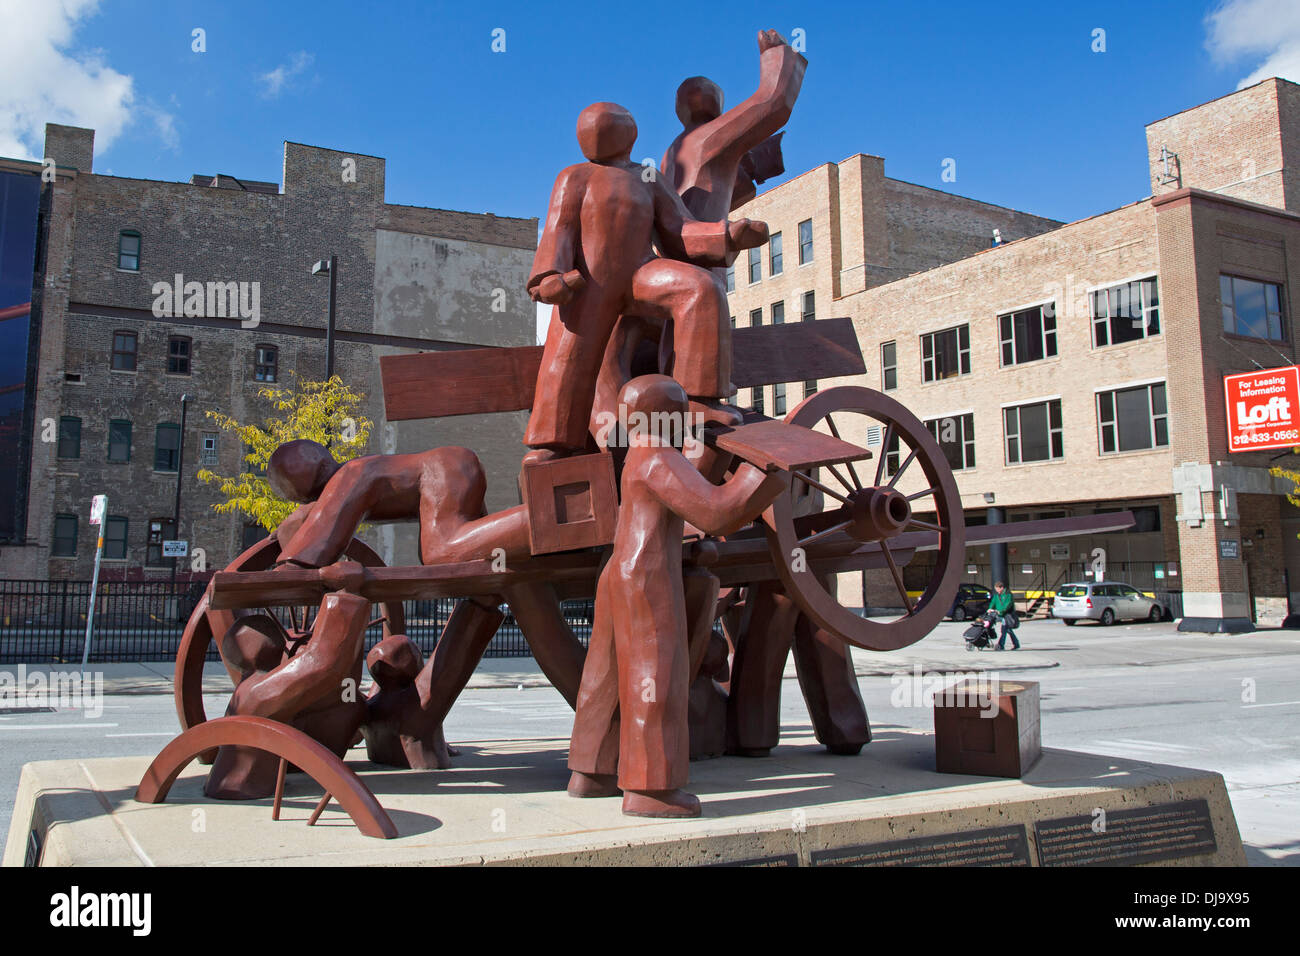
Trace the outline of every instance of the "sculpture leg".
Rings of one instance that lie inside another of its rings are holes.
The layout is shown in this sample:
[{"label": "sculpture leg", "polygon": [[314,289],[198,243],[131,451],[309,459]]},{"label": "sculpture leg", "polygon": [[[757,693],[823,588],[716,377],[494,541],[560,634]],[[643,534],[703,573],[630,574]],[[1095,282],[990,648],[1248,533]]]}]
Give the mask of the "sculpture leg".
[{"label": "sculpture leg", "polygon": [[817,627],[806,617],[801,615],[796,630],[794,654],[799,683],[814,726],[817,740],[834,754],[856,755],[871,738],[867,714],[853,666],[849,645],[836,639]]},{"label": "sculpture leg", "polygon": [[671,321],[671,327],[665,327],[662,343],[665,373],[673,375],[691,398],[726,398],[737,391],[731,381],[731,328],[725,290],[717,277],[708,270],[675,260],[656,259],[640,267],[633,277],[632,311]]},{"label": "sculpture leg", "polygon": [[576,708],[586,652],[564,618],[560,602],[552,586],[543,582],[516,585],[504,591],[504,596],[542,672],[572,707]]},{"label": "sculpture leg", "polygon": [[[353,695],[349,701],[343,679],[357,676],[370,604],[366,599],[345,592],[327,595],[316,618],[311,639],[298,654],[267,672],[251,674],[242,681],[231,698],[226,714],[263,717],[322,733],[322,742],[340,755],[347,750],[365,709],[356,695],[356,682],[350,688]],[[274,791],[279,759],[263,751],[232,746],[220,748],[204,787],[205,795],[220,799],[253,799],[271,796]]]},{"label": "sculpture leg", "polygon": [[458,602],[447,622],[432,655],[415,682],[427,726],[441,726],[453,703],[465,687],[504,618],[504,614],[494,605],[487,605],[472,599]]},{"label": "sculpture leg", "polygon": [[571,303],[557,308],[551,320],[540,366],[533,406],[523,443],[530,447],[577,451],[586,447],[591,412],[602,358],[619,313],[618,302],[590,289],[580,293]]},{"label": "sculpture leg", "polygon": [[615,782],[619,759],[619,697],[618,664],[610,609],[608,575],[602,573],[598,582],[592,631],[576,702],[574,728],[571,736],[568,766],[573,772],[568,789],[571,795],[580,797],[613,795],[618,792]]},{"label": "sculpture leg", "polygon": [[796,622],[800,613],[798,607],[775,582],[766,582],[751,588],[746,611],[748,620],[736,651],[732,669],[728,707],[728,752],[746,756],[766,756],[779,740],[780,722],[780,694],[785,664],[793,641]]}]

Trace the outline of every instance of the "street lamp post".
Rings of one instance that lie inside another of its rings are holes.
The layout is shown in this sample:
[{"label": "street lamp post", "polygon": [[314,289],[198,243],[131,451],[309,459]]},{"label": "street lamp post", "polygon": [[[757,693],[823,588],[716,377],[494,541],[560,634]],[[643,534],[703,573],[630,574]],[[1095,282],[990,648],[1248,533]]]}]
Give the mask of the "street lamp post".
[{"label": "street lamp post", "polygon": [[326,336],[327,359],[326,370],[326,380],[332,378],[334,373],[334,337],[336,306],[337,268],[337,255],[331,254],[327,259],[317,260],[312,269],[312,275],[329,275],[328,314]]},{"label": "street lamp post", "polygon": [[[178,449],[177,478],[173,522],[173,534],[178,541],[180,538],[179,518],[181,504],[182,484],[187,405],[189,398],[188,394],[183,394],[181,398],[182,411]],[[173,556],[171,571],[171,585],[172,597],[175,598],[175,589],[178,559]]]}]

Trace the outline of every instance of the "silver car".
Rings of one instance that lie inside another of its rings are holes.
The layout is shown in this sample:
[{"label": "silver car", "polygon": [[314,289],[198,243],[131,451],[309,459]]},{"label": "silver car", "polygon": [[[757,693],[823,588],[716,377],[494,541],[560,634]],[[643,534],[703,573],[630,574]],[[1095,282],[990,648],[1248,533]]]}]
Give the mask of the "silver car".
[{"label": "silver car", "polygon": [[1106,627],[1120,620],[1147,620],[1158,623],[1164,616],[1164,609],[1160,604],[1129,585],[1116,582],[1078,582],[1065,584],[1057,588],[1052,613],[1054,617],[1062,619],[1066,625],[1073,625],[1080,619],[1096,620]]}]

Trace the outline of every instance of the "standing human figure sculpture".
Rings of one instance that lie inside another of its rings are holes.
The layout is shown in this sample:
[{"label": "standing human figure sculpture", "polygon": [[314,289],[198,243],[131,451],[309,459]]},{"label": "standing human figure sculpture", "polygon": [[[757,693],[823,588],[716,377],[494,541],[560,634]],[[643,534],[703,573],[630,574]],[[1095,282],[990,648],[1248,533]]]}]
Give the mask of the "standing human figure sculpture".
[{"label": "standing human figure sculpture", "polygon": [[[671,325],[676,346],[670,369],[697,407],[716,419],[734,422],[739,417],[722,402],[737,391],[731,381],[730,325],[723,286],[705,266],[726,266],[738,250],[761,245],[768,237],[762,222],[696,219],[657,175],[630,160],[638,129],[629,111],[611,103],[595,103],[581,111],[576,132],[586,161],[566,168],[557,177],[527,287],[533,300],[554,305],[524,443],[532,449],[525,463],[572,454],[586,448],[598,373],[615,323],[623,312],[649,316]],[[654,257],[652,241],[657,242],[667,258]]]},{"label": "standing human figure sculpture", "polygon": [[[598,581],[592,632],[570,747],[570,794],[581,797],[623,794],[624,814],[657,817],[699,816],[699,800],[684,789],[689,777],[688,698],[690,676],[687,603],[683,580],[682,543],[685,520],[709,534],[724,534],[753,519],[787,487],[786,480],[743,462],[722,486],[710,484],[680,450],[649,427],[631,432],[622,471],[620,514],[613,551]],[[631,416],[644,415],[644,421],[684,420],[688,410],[687,396],[679,383],[663,374],[633,378],[619,396]]]}]

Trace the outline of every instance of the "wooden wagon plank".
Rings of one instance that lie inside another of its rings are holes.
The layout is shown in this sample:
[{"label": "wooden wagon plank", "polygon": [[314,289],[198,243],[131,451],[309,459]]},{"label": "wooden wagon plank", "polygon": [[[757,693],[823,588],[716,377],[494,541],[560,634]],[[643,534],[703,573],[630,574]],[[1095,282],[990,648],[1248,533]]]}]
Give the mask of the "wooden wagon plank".
[{"label": "wooden wagon plank", "polygon": [[531,407],[542,351],[542,347],[518,347],[514,348],[489,348],[383,356],[380,360],[387,420],[394,421],[448,417],[480,413],[521,410]]},{"label": "wooden wagon plank", "polygon": [[865,374],[865,364],[852,320],[846,317],[734,329],[732,381],[739,388]]},{"label": "wooden wagon plank", "polygon": [[[541,346],[505,348],[485,348],[382,356],[380,362],[387,420],[394,421],[447,417],[470,414],[531,409],[542,352]],[[732,338],[734,385],[744,387],[864,374],[865,366],[851,319],[837,318],[736,329]]]},{"label": "wooden wagon plank", "polygon": [[711,427],[704,432],[706,442],[764,469],[799,470],[829,464],[870,459],[872,455],[869,451],[818,431],[772,419],[763,419],[735,427]]}]

